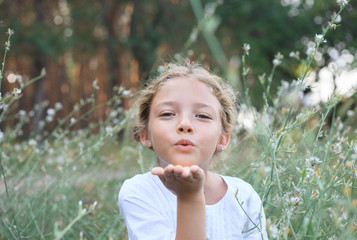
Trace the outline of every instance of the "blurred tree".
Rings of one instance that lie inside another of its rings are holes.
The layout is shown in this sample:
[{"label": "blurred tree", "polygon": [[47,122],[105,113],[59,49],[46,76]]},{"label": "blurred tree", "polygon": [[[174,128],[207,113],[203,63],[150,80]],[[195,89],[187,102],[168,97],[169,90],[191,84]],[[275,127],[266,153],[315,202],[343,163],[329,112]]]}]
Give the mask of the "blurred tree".
[{"label": "blurred tree", "polygon": [[[252,49],[246,63],[252,70],[247,77],[248,83],[253,99],[261,94],[261,88],[257,82],[257,75],[265,72],[270,73],[274,56],[279,51],[286,57],[276,73],[275,86],[282,79],[296,78],[297,62],[287,58],[290,51],[302,50],[301,56],[304,57],[309,41],[314,41],[315,33],[321,33],[321,26],[326,26],[334,12],[339,8],[335,0],[258,0],[254,1],[244,0],[239,1],[233,0],[218,1],[214,0],[148,0],[144,1],[134,0],[105,0],[95,1],[59,0],[53,1],[30,0],[26,1],[16,0],[13,1],[0,1],[0,29],[3,33],[8,27],[15,30],[10,54],[11,64],[7,64],[5,75],[11,72],[27,75],[27,79],[38,75],[43,67],[47,69],[47,77],[36,84],[35,88],[25,94],[32,96],[22,102],[23,108],[30,110],[34,105],[49,97],[50,104],[59,101],[65,103],[65,113],[76,101],[90,97],[92,80],[98,79],[99,88],[97,95],[100,103],[111,97],[114,85],[123,85],[129,88],[139,88],[153,74],[162,59],[167,60],[179,53],[184,57],[190,57],[212,67],[216,71],[226,74],[222,60],[215,59],[209,40],[202,32],[202,22],[197,22],[191,3],[202,3],[204,14],[210,14],[212,3],[217,5],[210,22],[216,42],[221,46],[226,59],[241,59],[243,43],[249,43]],[[351,2],[342,16],[341,26],[327,36],[328,42],[324,44],[324,55],[329,57],[328,50],[331,46],[340,50],[346,47],[354,54],[357,47],[355,22],[357,17],[355,0]],[[38,125],[43,113],[38,112],[35,119],[34,126]],[[106,111],[98,111],[95,119],[104,117]],[[10,90],[13,86],[4,83],[4,88]]]}]

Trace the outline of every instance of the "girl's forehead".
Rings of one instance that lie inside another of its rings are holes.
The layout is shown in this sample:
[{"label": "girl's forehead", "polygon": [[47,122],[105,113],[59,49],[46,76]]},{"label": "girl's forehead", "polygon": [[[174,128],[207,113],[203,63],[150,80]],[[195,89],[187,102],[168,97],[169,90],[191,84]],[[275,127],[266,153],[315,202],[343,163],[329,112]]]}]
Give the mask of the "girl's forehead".
[{"label": "girl's forehead", "polygon": [[154,97],[153,102],[155,104],[159,102],[170,100],[181,102],[193,102],[191,101],[198,102],[209,103],[214,106],[220,107],[220,103],[213,91],[212,88],[205,83],[199,80],[190,78],[179,77],[173,78],[168,80],[164,82]]},{"label": "girl's forehead", "polygon": [[204,81],[202,80],[191,77],[176,77],[165,80],[161,83],[158,87],[156,94],[164,88],[165,91],[168,88],[178,88],[176,87],[182,84],[201,85],[202,89],[207,90],[213,94],[215,95],[215,94],[212,87]]}]

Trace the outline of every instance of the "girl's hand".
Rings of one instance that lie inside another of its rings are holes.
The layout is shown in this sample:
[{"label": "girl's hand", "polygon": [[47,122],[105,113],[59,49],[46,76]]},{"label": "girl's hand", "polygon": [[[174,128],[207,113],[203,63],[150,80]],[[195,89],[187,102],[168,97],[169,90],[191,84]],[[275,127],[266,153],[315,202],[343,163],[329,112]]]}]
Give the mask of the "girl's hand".
[{"label": "girl's hand", "polygon": [[151,170],[151,174],[159,176],[164,185],[170,190],[174,192],[177,196],[177,197],[182,199],[195,197],[195,196],[203,194],[204,184],[205,180],[205,176],[204,172],[201,168],[196,165],[189,167],[187,166],[185,167],[178,165],[175,166],[171,164],[164,168],[160,167],[156,167]]}]

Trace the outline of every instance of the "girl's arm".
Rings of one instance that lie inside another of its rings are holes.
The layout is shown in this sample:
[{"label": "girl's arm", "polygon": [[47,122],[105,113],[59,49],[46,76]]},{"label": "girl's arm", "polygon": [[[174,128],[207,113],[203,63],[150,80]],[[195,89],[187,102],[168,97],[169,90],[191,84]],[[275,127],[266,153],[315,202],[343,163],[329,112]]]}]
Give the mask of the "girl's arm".
[{"label": "girl's arm", "polygon": [[166,187],[177,195],[177,221],[176,240],[206,240],[205,209],[205,202],[204,189],[205,175],[203,170],[196,165],[189,167],[187,167],[168,165],[165,169],[158,167],[152,169],[152,174],[158,175]]}]

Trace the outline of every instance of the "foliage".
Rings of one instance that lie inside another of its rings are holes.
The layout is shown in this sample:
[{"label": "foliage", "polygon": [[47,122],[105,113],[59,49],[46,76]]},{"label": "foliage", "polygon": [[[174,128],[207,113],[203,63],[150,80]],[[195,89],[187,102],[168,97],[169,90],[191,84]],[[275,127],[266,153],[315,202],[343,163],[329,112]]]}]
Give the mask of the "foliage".
[{"label": "foliage", "polygon": [[[241,100],[239,121],[229,149],[221,154],[212,167],[215,171],[239,177],[251,183],[262,198],[267,218],[267,226],[270,239],[356,239],[357,225],[356,159],[357,155],[356,130],[347,124],[353,118],[353,114],[342,120],[337,114],[342,97],[336,94],[331,96],[328,102],[313,106],[303,105],[301,99],[306,88],[306,80],[311,65],[315,64],[314,57],[325,40],[334,29],[336,20],[346,5],[342,4],[338,13],[316,38],[314,47],[305,58],[295,56],[294,60],[303,66],[296,80],[282,81],[275,72],[285,65],[283,55],[274,53],[271,72],[256,78],[263,90],[259,100],[262,107],[260,111],[252,105],[252,97],[249,87],[250,60],[256,45],[245,44],[242,50],[241,65],[234,65],[227,56],[228,67],[223,71],[228,80],[240,87]],[[117,194],[123,181],[134,174],[146,171],[153,166],[155,159],[151,152],[134,143],[129,136],[133,110],[124,111],[121,105],[123,98],[131,98],[133,94],[121,87],[114,87],[111,100],[99,104],[96,99],[97,81],[93,82],[91,96],[79,102],[67,116],[59,119],[63,107],[60,102],[51,106],[35,105],[34,109],[46,107],[46,115],[39,127],[44,130],[42,135],[31,132],[27,141],[19,140],[25,126],[34,116],[33,111],[19,110],[17,103],[23,91],[45,75],[44,71],[38,78],[24,84],[21,78],[16,77],[20,87],[2,96],[0,122],[15,121],[15,127],[0,131],[0,164],[2,181],[0,187],[0,239],[125,239],[125,225],[116,206]],[[200,33],[216,56],[222,56],[224,47],[219,48],[215,32],[215,11],[219,9],[219,1],[205,8],[192,4],[198,22],[196,27],[192,28],[193,35]],[[95,110],[106,106],[106,119],[96,123],[91,123],[84,129],[77,128],[80,121],[85,121]],[[0,77],[2,75],[13,32],[8,30],[8,37]],[[198,40],[191,35],[187,41],[184,52]],[[281,82],[275,90],[274,82]]]}]

